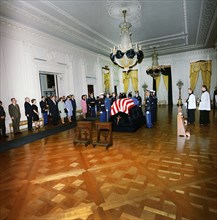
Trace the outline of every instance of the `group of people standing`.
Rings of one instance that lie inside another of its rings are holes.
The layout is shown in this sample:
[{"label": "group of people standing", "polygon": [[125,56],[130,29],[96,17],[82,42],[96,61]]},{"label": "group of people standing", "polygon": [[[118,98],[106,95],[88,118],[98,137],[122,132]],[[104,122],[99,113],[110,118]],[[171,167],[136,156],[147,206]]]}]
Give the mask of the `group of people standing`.
[{"label": "group of people standing", "polygon": [[[44,125],[48,124],[49,120],[47,119],[50,114],[52,121],[53,125],[57,125],[60,117],[63,125],[65,122],[65,118],[68,117],[68,121],[71,122],[76,119],[76,101],[73,95],[70,95],[66,97],[60,97],[58,100],[56,96],[51,96],[47,98],[42,95],[41,100],[39,103],[44,122]],[[39,109],[36,103],[36,99],[29,100],[31,99],[26,96],[24,104],[25,115],[27,118],[28,131],[33,131],[33,122],[35,129],[40,129],[39,116],[40,116]],[[9,114],[12,122],[13,131],[15,135],[21,133],[20,128],[20,123],[21,115],[20,108],[15,98],[11,98],[11,103],[8,107]],[[0,102],[0,137],[8,137],[6,134],[5,120],[6,114],[1,101]]]},{"label": "group of people standing", "polygon": [[[201,97],[198,101],[199,106],[198,108],[200,112],[199,121],[200,125],[207,125],[210,123],[209,114],[210,110],[211,112],[211,101],[209,92],[207,90],[207,86],[205,85],[204,84],[201,88],[202,92]],[[188,124],[194,124],[195,122],[195,111],[197,107],[197,103],[195,95],[194,96],[193,91],[190,87],[188,90],[189,97],[186,100],[187,116],[187,120]]]},{"label": "group of people standing", "polygon": [[[57,125],[60,117],[62,125],[65,123],[65,118],[67,117],[69,122],[76,120],[76,111],[77,107],[76,102],[74,95],[68,95],[67,97],[63,96],[58,99],[55,95],[47,98],[42,96],[39,104],[44,121],[44,125],[48,124],[48,116],[51,116],[53,125]],[[96,99],[93,94],[94,93],[90,93],[88,98],[86,94],[81,96],[81,106],[84,120],[87,116],[92,117],[96,117],[98,112],[100,115],[100,121],[110,121],[110,113],[113,102],[120,98],[125,98],[127,97],[125,93],[120,93],[118,97],[114,91],[111,95],[102,93]],[[157,119],[157,98],[154,90],[146,90],[144,104],[145,108],[146,126],[147,128],[151,128],[156,123]],[[201,87],[202,92],[201,97],[198,103],[198,107],[200,114],[199,121],[200,125],[206,125],[210,123],[209,114],[211,107],[211,102],[210,95],[205,84]],[[25,114],[27,118],[28,124],[28,130],[31,131],[33,130],[32,126],[34,122],[35,128],[36,129],[40,128],[39,119],[39,115],[40,115],[38,107],[36,103],[36,99],[32,99],[31,102],[29,97],[26,97],[24,102]],[[15,98],[11,98],[11,103],[8,107],[9,114],[12,121],[12,123],[14,134],[20,134],[20,119],[21,117],[20,108]],[[195,111],[197,107],[197,101],[192,89],[190,87],[188,90],[188,98],[186,99],[187,117],[188,124],[195,124]],[[6,135],[5,120],[6,114],[2,105],[2,103],[0,100],[0,137],[9,137]],[[142,99],[137,90],[134,97],[132,96],[132,92],[128,94],[128,98],[132,98],[134,101],[135,105],[142,106]]]},{"label": "group of people standing", "polygon": [[[124,93],[120,93],[118,96],[114,91],[112,94],[108,93],[104,93],[98,94],[100,95],[95,98],[93,94],[91,92],[87,98],[87,95],[82,95],[81,98],[81,104],[83,116],[84,119],[86,119],[88,115],[88,117],[93,117],[94,119],[98,114],[100,118],[98,119],[102,122],[105,122],[110,120],[111,107],[113,103],[114,102],[118,99],[125,98],[127,98],[127,95]],[[128,98],[132,98],[134,101],[135,105],[137,105],[141,107],[142,103],[142,99],[138,91],[135,91],[135,95],[136,96],[132,97],[132,92],[128,93]]]},{"label": "group of people standing", "polygon": [[81,98],[81,105],[83,117],[83,119],[87,119],[85,118],[90,117],[95,118],[98,114],[99,112],[100,116],[100,121],[109,121],[110,115],[111,106],[116,99],[116,93],[112,93],[112,97],[109,93],[107,94],[101,93],[100,95],[95,98],[93,94],[91,92],[87,98],[87,95],[82,95]]},{"label": "group of people standing", "polygon": [[[145,106],[146,128],[151,128],[157,120],[157,98],[155,94],[155,91],[151,90],[146,90],[145,105]],[[202,91],[201,97],[198,101],[198,108],[200,112],[199,121],[200,125],[207,125],[210,123],[209,114],[210,110],[211,112],[211,101],[209,92],[207,90],[207,86],[203,85],[201,89]],[[188,124],[194,124],[195,122],[195,111],[197,107],[197,103],[195,95],[194,96],[193,91],[190,87],[188,90],[188,98],[186,99],[187,119]]]},{"label": "group of people standing", "polygon": [[48,98],[45,98],[43,95],[40,104],[41,110],[44,120],[44,124],[47,124],[48,122],[48,115],[50,115],[52,120],[52,123],[54,126],[58,124],[60,117],[62,125],[63,124],[65,124],[67,118],[69,123],[76,120],[76,111],[77,107],[75,97],[74,99],[74,95],[68,95],[67,97],[63,96],[59,98],[55,97],[57,96],[52,96]]}]

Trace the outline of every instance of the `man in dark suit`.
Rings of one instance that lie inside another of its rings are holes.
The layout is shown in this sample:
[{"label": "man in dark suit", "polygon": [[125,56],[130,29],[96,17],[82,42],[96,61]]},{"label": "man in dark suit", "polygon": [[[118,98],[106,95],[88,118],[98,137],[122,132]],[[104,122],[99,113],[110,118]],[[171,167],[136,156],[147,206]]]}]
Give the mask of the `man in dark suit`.
[{"label": "man in dark suit", "polygon": [[49,111],[51,115],[52,119],[53,125],[57,125],[58,123],[59,116],[59,112],[56,100],[55,101],[55,96],[51,96],[49,101],[48,103],[49,107]]},{"label": "man in dark suit", "polygon": [[96,100],[93,94],[94,93],[90,93],[90,95],[88,99],[87,100],[87,101],[89,112],[90,117],[96,117],[96,111],[95,107],[96,103]]},{"label": "man in dark suit", "polygon": [[28,124],[28,131],[32,131],[33,130],[32,128],[33,116],[33,112],[32,105],[30,103],[30,99],[31,98],[27,97],[26,96],[24,106],[25,110],[25,114],[27,118]]},{"label": "man in dark suit", "polygon": [[70,99],[72,103],[73,110],[72,119],[74,121],[76,121],[76,111],[77,107],[75,97],[74,99],[74,95],[70,95]]},{"label": "man in dark suit", "polygon": [[9,114],[11,118],[13,127],[14,134],[18,134],[22,133],[20,131],[19,125],[20,127],[20,121],[21,115],[19,105],[17,104],[17,100],[15,98],[11,98],[11,104],[9,106]]},{"label": "man in dark suit", "polygon": [[2,105],[2,101],[0,101],[0,130],[1,134],[0,132],[0,137],[8,137],[6,134],[6,133],[5,118],[6,114]]},{"label": "man in dark suit", "polygon": [[41,99],[40,104],[41,112],[43,116],[44,120],[44,125],[48,124],[48,108],[47,103],[44,96],[42,96]]}]

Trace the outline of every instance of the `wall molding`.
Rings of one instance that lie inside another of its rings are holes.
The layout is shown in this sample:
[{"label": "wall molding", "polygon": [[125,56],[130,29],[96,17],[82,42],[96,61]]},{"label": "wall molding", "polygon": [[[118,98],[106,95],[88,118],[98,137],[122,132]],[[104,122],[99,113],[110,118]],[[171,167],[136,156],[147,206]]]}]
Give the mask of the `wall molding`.
[{"label": "wall molding", "polygon": [[[78,46],[55,37],[39,31],[19,23],[3,17],[0,17],[0,24],[1,28],[0,32],[2,37],[10,38],[16,40],[24,42],[26,41],[30,43],[32,45],[42,47],[47,49],[50,51],[56,51],[71,55],[73,56],[79,52],[79,53],[92,56],[97,57],[99,54]],[[110,58],[103,55],[99,55],[102,57],[107,60],[110,60],[108,59]]]}]

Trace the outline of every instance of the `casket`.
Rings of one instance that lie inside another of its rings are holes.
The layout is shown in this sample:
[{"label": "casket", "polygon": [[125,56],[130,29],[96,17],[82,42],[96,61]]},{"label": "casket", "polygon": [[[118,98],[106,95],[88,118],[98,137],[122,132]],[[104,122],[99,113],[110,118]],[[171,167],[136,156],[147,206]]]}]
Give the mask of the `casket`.
[{"label": "casket", "polygon": [[140,128],[141,126],[145,124],[145,119],[142,112],[141,107],[137,106],[132,99],[127,98],[123,98],[125,99],[122,99],[115,101],[111,107],[111,116],[110,120],[112,123],[112,127],[113,131],[129,132],[133,132]]}]

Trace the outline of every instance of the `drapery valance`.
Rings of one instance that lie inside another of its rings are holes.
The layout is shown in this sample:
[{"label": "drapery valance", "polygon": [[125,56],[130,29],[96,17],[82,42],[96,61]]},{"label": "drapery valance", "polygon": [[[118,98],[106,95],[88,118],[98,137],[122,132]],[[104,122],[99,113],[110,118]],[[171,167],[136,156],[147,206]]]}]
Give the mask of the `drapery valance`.
[{"label": "drapery valance", "polygon": [[193,91],[195,88],[198,80],[199,72],[201,71],[202,76],[203,84],[207,86],[208,90],[210,89],[211,76],[212,72],[212,61],[210,60],[206,61],[202,60],[204,61],[199,61],[191,63],[190,66],[190,86],[192,89]]}]

